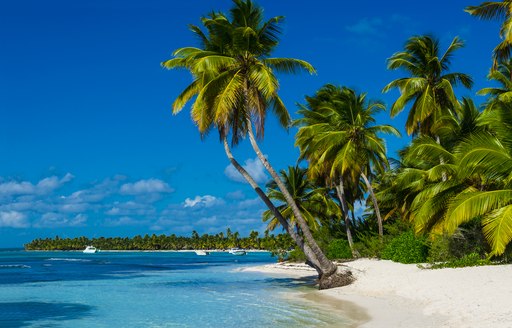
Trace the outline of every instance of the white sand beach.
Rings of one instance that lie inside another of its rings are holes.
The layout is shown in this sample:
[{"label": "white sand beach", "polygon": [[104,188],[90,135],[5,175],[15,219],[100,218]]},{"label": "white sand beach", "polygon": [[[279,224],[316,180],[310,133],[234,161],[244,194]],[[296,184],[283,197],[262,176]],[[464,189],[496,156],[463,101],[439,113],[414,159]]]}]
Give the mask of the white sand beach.
[{"label": "white sand beach", "polygon": [[[324,295],[339,300],[351,302],[365,309],[371,319],[359,326],[364,327],[487,327],[512,327],[512,265],[506,265],[432,270],[420,269],[415,264],[406,265],[384,260],[361,259],[343,264],[349,267],[356,279],[352,285],[323,291],[315,291],[307,298],[322,301]],[[316,271],[302,264],[273,264],[246,269],[297,278],[316,275]]]}]

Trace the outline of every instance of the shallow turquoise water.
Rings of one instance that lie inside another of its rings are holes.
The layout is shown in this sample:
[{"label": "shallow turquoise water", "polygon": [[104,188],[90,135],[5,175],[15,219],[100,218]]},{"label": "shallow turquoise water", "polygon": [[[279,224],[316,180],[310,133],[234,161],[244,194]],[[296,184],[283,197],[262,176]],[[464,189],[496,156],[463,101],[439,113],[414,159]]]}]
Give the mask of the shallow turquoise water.
[{"label": "shallow turquoise water", "polygon": [[225,253],[214,253],[209,256],[198,256],[193,253],[111,253],[83,254],[79,252],[44,252],[0,251],[0,327],[224,327],[294,327],[345,326],[343,319],[323,311],[299,297],[281,297],[282,293],[293,293],[300,289],[308,288],[306,283],[249,272],[239,272],[245,266],[275,262],[268,253],[250,253],[245,256],[235,256]]}]

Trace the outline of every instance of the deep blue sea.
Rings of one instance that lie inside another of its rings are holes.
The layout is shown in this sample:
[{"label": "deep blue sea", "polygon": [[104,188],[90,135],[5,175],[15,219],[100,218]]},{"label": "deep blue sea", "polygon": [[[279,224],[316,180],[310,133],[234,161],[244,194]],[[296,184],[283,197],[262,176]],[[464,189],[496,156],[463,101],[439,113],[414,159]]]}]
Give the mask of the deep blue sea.
[{"label": "deep blue sea", "polygon": [[329,326],[346,327],[349,323],[343,317],[330,313],[300,296],[307,288],[313,288],[310,281],[300,281],[239,270],[247,266],[276,262],[268,253],[249,253],[245,256],[236,256],[226,253],[213,253],[208,256],[198,256],[194,253],[176,252],[102,252],[94,254],[84,254],[80,252],[27,252],[20,250],[0,250],[0,327],[206,327],[325,327]]}]

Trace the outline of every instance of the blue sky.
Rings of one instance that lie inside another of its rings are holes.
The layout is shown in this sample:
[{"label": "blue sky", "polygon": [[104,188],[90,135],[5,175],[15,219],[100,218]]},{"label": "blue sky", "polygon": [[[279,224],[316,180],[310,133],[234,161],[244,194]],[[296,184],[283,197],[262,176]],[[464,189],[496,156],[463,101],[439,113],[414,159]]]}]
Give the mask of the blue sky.
[{"label": "blue sky", "polygon": [[[261,232],[265,229],[260,217],[263,207],[252,191],[232,170],[215,133],[202,141],[188,114],[189,107],[175,117],[169,112],[173,99],[192,80],[186,71],[165,71],[159,65],[179,47],[196,45],[196,41],[187,28],[187,24],[199,24],[199,18],[212,10],[226,11],[232,3],[227,0],[162,1],[90,0],[84,1],[49,0],[3,1],[0,5],[0,202],[0,247],[20,246],[34,238],[89,236],[130,236],[148,233],[172,233],[189,235],[194,228],[200,233],[216,233],[230,227],[245,235],[251,228]],[[489,84],[486,80],[492,49],[499,42],[497,22],[479,21],[462,11],[468,1],[430,1],[427,5],[410,1],[370,1],[346,2],[333,0],[301,1],[282,1],[260,0],[267,17],[284,15],[282,42],[275,55],[305,59],[316,67],[318,75],[281,76],[281,95],[290,112],[295,115],[297,103],[326,83],[346,85],[391,105],[398,93],[381,94],[382,87],[403,73],[386,71],[386,59],[401,49],[408,36],[431,33],[441,39],[443,51],[455,35],[466,41],[466,47],[457,52],[452,65],[453,70],[469,74],[476,80],[473,90],[458,90],[458,96],[472,96],[480,103],[483,99],[474,95],[475,91]],[[299,152],[293,146],[295,130],[284,131],[270,118],[261,147],[273,165],[279,169],[295,164]],[[249,146],[245,142],[233,151],[263,186],[267,178]],[[391,124],[403,131],[406,112],[391,120],[386,113],[379,116],[379,122]],[[389,155],[393,156],[410,139],[387,139]]]}]

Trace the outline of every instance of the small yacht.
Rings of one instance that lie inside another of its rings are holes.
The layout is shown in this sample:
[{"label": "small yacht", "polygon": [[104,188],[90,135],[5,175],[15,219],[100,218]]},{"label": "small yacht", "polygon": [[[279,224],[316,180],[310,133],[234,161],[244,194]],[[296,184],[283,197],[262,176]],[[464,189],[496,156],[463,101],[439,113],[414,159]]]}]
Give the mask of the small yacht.
[{"label": "small yacht", "polygon": [[96,253],[98,252],[98,249],[93,246],[86,246],[86,247],[83,251],[83,253],[89,253],[87,254]]},{"label": "small yacht", "polygon": [[230,248],[228,251],[230,254],[239,256],[242,255],[246,255],[246,251],[244,249],[236,248]]},{"label": "small yacht", "polygon": [[201,256],[205,256],[211,254],[207,251],[201,250],[195,250],[196,255]]}]

